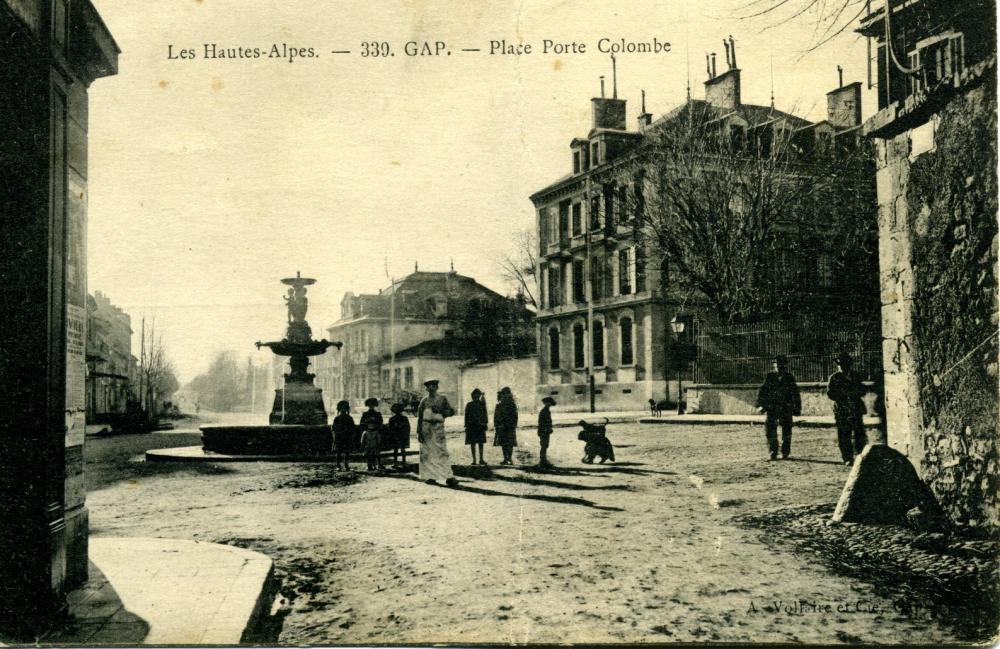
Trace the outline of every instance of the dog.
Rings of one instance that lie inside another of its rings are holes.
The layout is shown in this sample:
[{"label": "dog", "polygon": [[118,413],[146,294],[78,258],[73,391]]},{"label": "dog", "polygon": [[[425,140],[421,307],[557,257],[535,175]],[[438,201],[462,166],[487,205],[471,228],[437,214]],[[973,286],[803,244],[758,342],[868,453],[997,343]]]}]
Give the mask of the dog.
[{"label": "dog", "polygon": [[602,464],[607,460],[614,462],[615,458],[613,445],[606,435],[606,422],[603,424],[592,424],[582,420],[579,423],[581,430],[578,435],[578,439],[585,442],[585,454],[582,459],[582,463],[593,464],[595,457],[599,457]]},{"label": "dog", "polygon": [[662,415],[663,410],[670,408],[672,404],[667,400],[662,400],[658,401],[652,398],[651,397],[648,401],[650,408],[651,416],[658,417]]}]

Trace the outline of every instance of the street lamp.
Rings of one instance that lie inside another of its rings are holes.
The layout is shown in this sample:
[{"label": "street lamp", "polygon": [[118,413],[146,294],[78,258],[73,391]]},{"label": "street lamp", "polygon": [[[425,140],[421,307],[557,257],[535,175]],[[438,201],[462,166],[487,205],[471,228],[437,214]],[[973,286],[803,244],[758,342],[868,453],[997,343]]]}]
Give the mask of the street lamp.
[{"label": "street lamp", "polygon": [[681,348],[682,344],[680,337],[685,332],[686,323],[675,315],[670,322],[671,328],[675,335],[675,343],[674,352],[676,356],[678,388],[677,415],[684,415],[684,407],[682,383],[682,374],[684,353]]}]

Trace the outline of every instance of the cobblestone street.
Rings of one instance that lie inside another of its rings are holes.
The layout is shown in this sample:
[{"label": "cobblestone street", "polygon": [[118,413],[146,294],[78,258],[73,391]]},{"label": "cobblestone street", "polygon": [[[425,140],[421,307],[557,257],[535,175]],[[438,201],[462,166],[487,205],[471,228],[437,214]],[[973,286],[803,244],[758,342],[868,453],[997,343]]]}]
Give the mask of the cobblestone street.
[{"label": "cobblestone street", "polygon": [[[86,452],[92,532],[96,536],[151,536],[231,543],[263,552],[274,559],[289,611],[279,640],[284,643],[553,642],[717,641],[722,642],[956,642],[963,637],[940,618],[948,615],[909,600],[904,606],[868,583],[832,573],[809,554],[789,544],[768,545],[759,532],[739,526],[732,519],[737,515],[784,506],[833,502],[848,473],[838,460],[834,431],[827,429],[797,430],[790,461],[767,462],[762,430],[741,426],[644,425],[622,424],[608,428],[619,460],[615,465],[583,465],[575,429],[557,429],[549,457],[561,468],[547,473],[533,469],[538,442],[533,430],[520,431],[515,467],[469,468],[467,450],[455,434],[448,442],[461,484],[457,489],[429,486],[409,474],[372,475],[334,472],[326,463],[150,464],[134,461],[147,448],[198,444],[194,428],[161,434],[87,439]],[[489,449],[491,462],[499,460],[499,449]]]}]

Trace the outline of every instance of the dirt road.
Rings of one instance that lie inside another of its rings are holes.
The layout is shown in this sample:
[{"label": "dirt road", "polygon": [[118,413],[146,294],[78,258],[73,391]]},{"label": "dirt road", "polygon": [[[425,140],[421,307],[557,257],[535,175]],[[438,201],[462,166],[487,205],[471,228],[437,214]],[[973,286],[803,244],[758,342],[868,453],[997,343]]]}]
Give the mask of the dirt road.
[{"label": "dirt road", "polygon": [[[144,447],[191,445],[191,433],[87,440],[87,467],[94,489],[88,498],[94,535],[187,538],[232,543],[262,551],[275,559],[290,609],[280,639],[286,643],[567,642],[719,641],[728,642],[950,642],[959,638],[925,609],[902,613],[866,583],[833,574],[791,546],[768,547],[755,532],[735,526],[731,517],[752,510],[835,500],[846,476],[830,429],[797,430],[791,460],[767,463],[762,431],[739,426],[616,426],[608,429],[620,461],[604,466],[581,464],[582,446],[572,429],[557,429],[549,456],[561,469],[545,473],[532,468],[538,437],[524,430],[513,468],[472,469],[460,438],[449,441],[461,483],[457,489],[426,485],[411,474],[376,476],[336,473],[326,464],[149,465],[128,461]],[[499,461],[499,449],[489,449],[487,459]]]}]

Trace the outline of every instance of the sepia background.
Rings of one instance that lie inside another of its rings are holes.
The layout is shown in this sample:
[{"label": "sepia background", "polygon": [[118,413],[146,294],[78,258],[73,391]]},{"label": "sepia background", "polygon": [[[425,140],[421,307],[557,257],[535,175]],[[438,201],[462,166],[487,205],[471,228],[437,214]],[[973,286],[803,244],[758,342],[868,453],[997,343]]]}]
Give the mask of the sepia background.
[{"label": "sepia background", "polygon": [[[215,353],[228,349],[251,354],[253,341],[274,339],[283,333],[283,289],[276,280],[299,271],[320,281],[310,292],[310,322],[318,338],[337,317],[343,292],[375,292],[419,265],[422,270],[457,270],[504,294],[510,290],[499,274],[498,259],[513,247],[512,233],[535,224],[529,193],[570,171],[569,141],[590,129],[590,97],[599,95],[599,75],[611,80],[610,56],[595,51],[598,38],[671,42],[669,54],[621,54],[618,58],[618,93],[628,100],[628,128],[633,129],[643,88],[649,111],[658,117],[684,101],[689,77],[693,97],[702,98],[707,51],[723,57],[722,38],[735,37],[745,102],[768,105],[773,87],[776,107],[817,121],[825,118],[825,93],[837,86],[837,64],[843,66],[845,82],[866,81],[866,41],[854,32],[824,33],[824,25],[781,11],[754,18],[763,6],[747,0],[650,2],[640,7],[604,2],[386,2],[376,8],[366,3],[321,1],[174,0],[153,5],[127,0],[98,0],[94,3],[121,47],[120,72],[92,87],[90,145],[89,290],[102,292],[131,316],[137,334],[142,317],[161,336],[182,384],[204,370]],[[321,58],[310,60],[202,60],[203,43],[261,48],[274,43],[316,48]],[[457,52],[458,48],[487,48],[491,39],[534,43],[536,53],[519,57]],[[444,40],[456,52],[450,57],[405,57],[401,46],[409,40]],[[537,54],[542,39],[587,42],[587,54],[559,56]],[[360,59],[360,41],[390,41],[398,55],[388,59]],[[169,44],[198,51],[196,61],[167,60]],[[865,90],[863,117],[873,113],[873,97]],[[352,56],[330,54],[333,49],[351,49]]]}]

